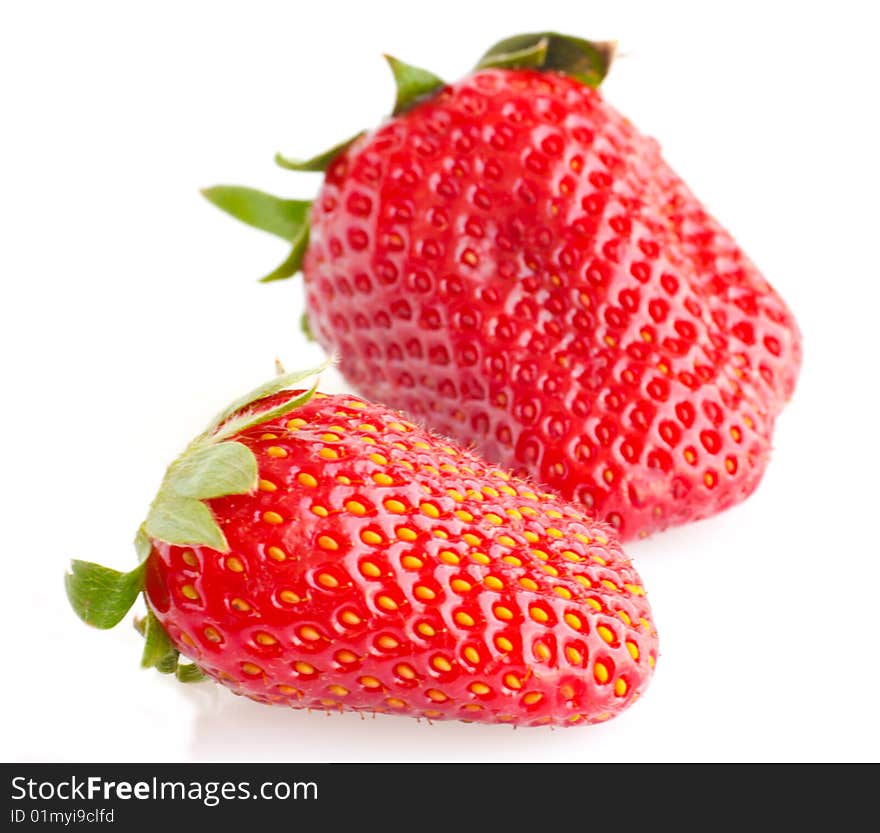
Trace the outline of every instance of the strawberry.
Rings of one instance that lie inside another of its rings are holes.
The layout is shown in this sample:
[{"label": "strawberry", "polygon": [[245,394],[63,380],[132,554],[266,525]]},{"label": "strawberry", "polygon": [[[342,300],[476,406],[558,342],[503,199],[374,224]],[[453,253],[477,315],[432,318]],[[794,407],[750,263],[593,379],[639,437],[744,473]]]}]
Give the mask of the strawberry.
[{"label": "strawberry", "polygon": [[73,609],[89,624],[110,628],[121,620],[142,590],[146,599],[144,664],[187,680],[205,675],[256,701],[293,707],[394,713],[419,717],[532,725],[595,723],[617,715],[645,691],[657,657],[657,637],[641,581],[610,528],[587,517],[581,508],[492,466],[473,453],[411,423],[398,412],[348,395],[284,390],[304,377],[297,374],[279,378],[229,407],[170,467],[136,540],[142,563],[128,574],[77,560],[66,580]]},{"label": "strawberry", "polygon": [[240,219],[294,242],[290,257],[267,281],[304,272],[308,327],[325,348],[338,352],[347,381],[522,476],[529,476],[611,524],[624,540],[711,515],[741,501],[757,487],[767,464],[775,418],[793,392],[801,361],[801,335],[789,309],[732,239],[663,160],[657,146],[610,105],[596,88],[609,67],[611,48],[547,32],[510,39],[492,47],[473,72],[449,86],[430,73],[389,58],[399,88],[394,114],[380,126],[304,163],[278,156],[279,164],[297,170],[327,170],[315,202],[283,200],[247,188],[220,186],[204,191],[209,200]]}]

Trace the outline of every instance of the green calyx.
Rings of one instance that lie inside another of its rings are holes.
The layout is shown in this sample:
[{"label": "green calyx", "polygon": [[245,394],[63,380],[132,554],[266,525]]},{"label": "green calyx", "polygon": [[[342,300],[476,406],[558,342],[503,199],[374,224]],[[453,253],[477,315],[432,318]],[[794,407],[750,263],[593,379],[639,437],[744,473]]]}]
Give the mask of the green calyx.
[{"label": "green calyx", "polygon": [[591,87],[598,87],[608,73],[616,48],[616,42],[595,42],[553,32],[542,32],[514,36],[498,42],[486,52],[477,64],[476,69],[494,68],[513,69],[526,68],[557,72],[570,76]]},{"label": "green calyx", "polygon": [[[331,358],[318,367],[303,372],[281,373],[232,403],[215,416],[208,426],[169,467],[134,541],[139,564],[126,574],[92,562],[74,560],[65,576],[65,590],[73,610],[85,623],[101,629],[111,629],[124,618],[144,589],[146,562],[155,540],[182,546],[207,546],[224,553],[230,551],[226,537],[206,501],[223,496],[252,493],[258,484],[258,466],[254,454],[248,447],[232,438],[248,429],[288,413],[305,404],[316,392],[317,382],[306,392],[291,395],[269,408],[256,407],[259,401],[319,374],[331,364]],[[150,611],[136,624],[145,641],[141,665],[176,675],[183,682],[195,681],[204,676],[195,665],[179,663],[178,652],[156,617]]]},{"label": "green calyx", "polygon": [[[596,42],[552,32],[540,32],[513,36],[498,42],[483,55],[474,69],[532,69],[566,74],[591,87],[598,87],[608,72],[616,46],[613,42]],[[271,282],[292,277],[301,270],[309,238],[310,201],[285,199],[243,186],[219,185],[201,191],[211,203],[242,222],[280,237],[291,245],[288,256],[276,269],[261,278],[260,282]],[[445,87],[445,82],[432,72],[385,54],[395,85],[395,97],[391,117],[399,116],[432,97]],[[274,160],[281,168],[298,172],[325,172],[333,160],[364,136],[365,132],[361,132],[308,159],[300,159],[277,153]]]}]

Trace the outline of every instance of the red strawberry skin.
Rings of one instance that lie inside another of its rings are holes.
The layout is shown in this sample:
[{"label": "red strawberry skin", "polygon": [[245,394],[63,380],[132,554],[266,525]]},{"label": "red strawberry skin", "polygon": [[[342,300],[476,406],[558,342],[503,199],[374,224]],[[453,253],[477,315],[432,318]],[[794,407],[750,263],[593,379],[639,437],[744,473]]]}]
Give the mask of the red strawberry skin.
[{"label": "red strawberry skin", "polygon": [[[347,395],[317,396],[296,411],[251,428],[234,438],[252,450],[258,462],[259,487],[254,493],[216,498],[207,502],[230,547],[226,554],[205,546],[185,547],[154,540],[144,580],[148,604],[178,649],[225,686],[255,700],[301,708],[397,713],[420,717],[532,725],[595,723],[617,715],[643,692],[652,675],[657,653],[657,637],[640,578],[608,527],[591,521],[581,509],[489,465],[477,456],[413,425],[396,412]],[[267,408],[289,393],[259,403]]]},{"label": "red strawberry skin", "polygon": [[476,72],[356,141],[333,161],[313,208],[310,241],[303,266],[310,326],[322,346],[339,352],[344,375],[358,389],[411,414],[519,475],[531,477],[615,526],[623,540],[713,514],[741,501],[757,487],[767,463],[775,418],[793,391],[801,360],[801,337],[790,311],[725,230],[706,211],[661,157],[656,142],[643,136],[595,90],[553,72],[493,69]]}]

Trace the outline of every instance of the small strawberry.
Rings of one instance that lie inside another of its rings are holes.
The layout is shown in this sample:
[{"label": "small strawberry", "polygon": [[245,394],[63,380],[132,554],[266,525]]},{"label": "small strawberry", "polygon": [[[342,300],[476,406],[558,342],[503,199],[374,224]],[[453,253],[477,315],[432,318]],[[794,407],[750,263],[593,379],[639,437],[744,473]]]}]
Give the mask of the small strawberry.
[{"label": "small strawberry", "polygon": [[[594,723],[617,715],[643,692],[653,673],[658,641],[640,579],[608,527],[588,519],[581,509],[493,467],[474,454],[416,426],[391,409],[350,396],[284,390],[304,377],[300,374],[281,377],[231,406],[170,467],[136,540],[142,563],[127,575],[77,560],[66,580],[73,609],[89,624],[111,628],[123,617],[143,589],[147,604],[144,664],[189,680],[205,674],[252,700],[295,707],[394,713],[419,717],[532,725]],[[193,661],[179,665],[178,653]]]},{"label": "small strawberry", "polygon": [[309,328],[324,347],[341,355],[341,370],[353,386],[422,420],[434,430],[476,447],[486,458],[550,487],[616,527],[624,540],[718,512],[744,499],[759,483],[768,459],[775,418],[793,391],[801,360],[801,336],[790,311],[725,230],[709,214],[662,158],[655,142],[643,135],[595,89],[609,67],[609,46],[547,33],[509,39],[492,48],[473,72],[451,86],[429,73],[389,59],[399,87],[394,114],[377,128],[304,163],[278,157],[287,169],[327,171],[315,203],[275,198],[246,188],[223,186],[205,191],[211,201],[240,219],[293,241],[291,256],[268,280],[304,273]]}]

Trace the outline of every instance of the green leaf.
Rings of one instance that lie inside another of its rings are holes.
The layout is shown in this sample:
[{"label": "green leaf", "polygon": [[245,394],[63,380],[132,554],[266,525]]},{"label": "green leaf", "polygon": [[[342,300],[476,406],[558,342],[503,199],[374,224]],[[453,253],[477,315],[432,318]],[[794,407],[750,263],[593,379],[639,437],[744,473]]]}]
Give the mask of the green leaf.
[{"label": "green leaf", "polygon": [[396,99],[392,114],[396,116],[404,112],[445,86],[445,82],[437,76],[426,70],[405,63],[389,55],[384,55],[386,60],[390,66],[396,86]]},{"label": "green leaf", "polygon": [[306,160],[300,160],[285,156],[276,152],[275,159],[276,164],[285,169],[304,172],[325,171],[334,158],[349,147],[352,143],[363,135],[365,131],[360,132],[327,150]]},{"label": "green leaf", "polygon": [[213,419],[206,433],[210,433],[229,418],[249,405],[262,399],[296,385],[300,382],[313,376],[317,376],[333,363],[332,356],[316,367],[302,371],[294,371],[277,375],[231,403]]},{"label": "green leaf", "polygon": [[216,437],[223,439],[288,413],[308,402],[317,390],[317,381],[310,389],[272,408],[262,411],[246,411],[231,419],[217,432]]},{"label": "green leaf", "polygon": [[179,654],[165,630],[152,612],[148,611],[145,622],[145,642],[140,666],[146,668],[156,667],[161,673],[173,673],[177,667],[177,663]]},{"label": "green leaf", "polygon": [[134,542],[135,547],[139,562],[145,561],[152,549],[152,544],[145,528],[145,524],[141,524],[136,534]]},{"label": "green leaf", "polygon": [[205,545],[221,552],[228,552],[228,544],[224,535],[209,508],[198,499],[177,496],[161,489],[150,509],[145,525],[146,532],[153,538],[175,545]]},{"label": "green leaf", "polygon": [[201,192],[211,203],[242,222],[275,235],[287,241],[293,242],[301,235],[304,228],[308,228],[309,213],[311,205],[310,201],[283,199],[258,190],[241,186],[227,186],[221,185],[203,189]]},{"label": "green leaf", "polygon": [[252,451],[240,442],[224,442],[197,447],[170,467],[165,484],[180,496],[201,499],[206,499],[234,494],[245,494],[256,488],[258,477],[258,466]]},{"label": "green leaf", "polygon": [[[497,43],[487,51],[477,64],[477,68],[497,67],[510,68],[537,68],[545,70],[554,70],[574,78],[591,87],[598,87],[608,72],[616,47],[615,42],[595,42],[553,32],[541,32],[519,35],[505,39]],[[544,56],[540,63],[536,63],[543,48]]]},{"label": "green leaf", "polygon": [[305,224],[294,239],[291,250],[288,256],[275,270],[259,279],[259,282],[266,283],[286,279],[291,277],[301,270],[303,258],[308,244],[309,234],[309,227]]},{"label": "green leaf", "polygon": [[542,37],[538,40],[528,44],[522,48],[511,52],[487,53],[477,65],[475,69],[496,68],[539,68],[544,66],[546,60],[549,43],[546,37]]},{"label": "green leaf", "polygon": [[176,676],[178,680],[183,683],[193,683],[205,681],[208,677],[198,666],[193,663],[187,663],[185,664],[178,664],[176,670]]},{"label": "green leaf", "polygon": [[308,318],[307,312],[303,312],[300,318],[300,330],[307,340],[314,343],[316,340]]},{"label": "green leaf", "polygon": [[79,618],[87,624],[103,629],[109,629],[118,624],[130,609],[143,587],[145,565],[142,563],[130,572],[124,573],[90,562],[75,560],[71,564],[71,571],[65,575],[65,584],[68,600]]}]

